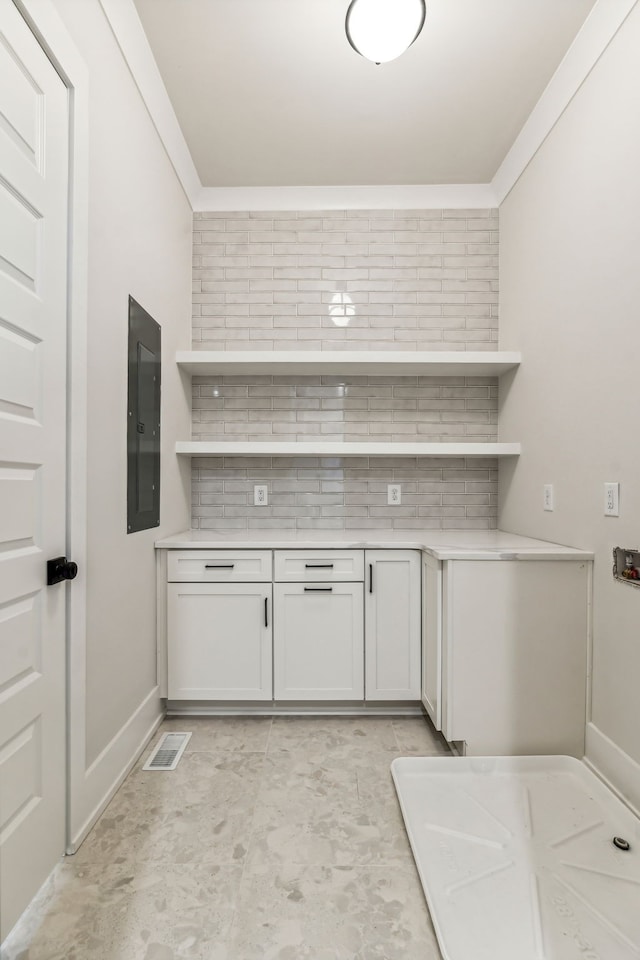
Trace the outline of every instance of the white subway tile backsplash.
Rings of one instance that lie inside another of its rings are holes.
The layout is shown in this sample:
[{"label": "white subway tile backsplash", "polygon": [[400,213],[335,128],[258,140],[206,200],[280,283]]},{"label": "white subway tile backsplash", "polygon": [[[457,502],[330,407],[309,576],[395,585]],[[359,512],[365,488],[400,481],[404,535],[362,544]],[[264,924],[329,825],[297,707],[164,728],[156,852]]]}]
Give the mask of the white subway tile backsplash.
[{"label": "white subway tile backsplash", "polygon": [[[496,523],[497,462],[487,459],[484,470],[476,470],[474,462],[456,458],[458,480],[446,480],[446,461],[429,458],[311,458],[278,457],[274,458],[234,458],[194,461],[193,496],[193,525],[202,529],[273,529],[416,528],[443,529],[450,528],[491,529]],[[252,505],[253,481],[265,482],[269,489],[269,505],[258,509]],[[403,504],[399,508],[386,504],[386,485],[391,482],[403,482]],[[480,474],[485,480],[464,480]],[[474,489],[481,485],[487,486],[487,493]]]},{"label": "white subway tile backsplash", "polygon": [[[497,340],[498,220],[495,210],[361,210],[357,211],[220,213],[213,211],[194,215],[194,298],[193,343],[195,349],[363,349],[491,349]],[[348,293],[352,298],[353,316],[346,327],[336,327],[330,314],[333,295]],[[455,331],[443,323],[434,323],[417,335],[415,326],[406,322],[375,323],[384,314],[374,305],[388,304],[395,321],[416,317],[419,328],[422,320],[456,319]],[[255,318],[248,337],[233,335],[227,321],[240,315]],[[310,337],[307,317],[317,318],[317,331]],[[285,319],[287,332],[284,337],[275,331]],[[402,304],[415,307],[410,311],[401,311]],[[476,322],[479,316],[487,321],[483,326]]]},{"label": "white subway tile backsplash", "polygon": [[[227,520],[251,530],[258,520],[267,527],[317,528],[398,527],[411,518],[424,527],[447,528],[453,519],[457,525],[495,527],[497,510],[497,463],[493,460],[435,460],[431,458],[215,458],[193,462],[193,525],[205,529],[226,529]],[[318,437],[359,441],[370,439],[395,441],[446,440],[473,436],[473,440],[490,440],[496,437],[497,392],[494,378],[361,377],[316,376],[312,377],[260,375],[193,379],[194,436],[200,439],[278,439],[312,442]],[[268,483],[270,506],[255,509],[251,498],[253,480]],[[396,480],[404,483],[402,508],[389,507],[386,502],[386,485]],[[476,409],[479,403],[487,404],[487,410]]]},{"label": "white subway tile backsplash", "polygon": [[[193,347],[199,350],[496,350],[498,331],[498,222],[496,210],[378,210],[207,212],[194,214],[193,305]],[[494,459],[372,458],[219,458],[193,461],[193,525],[202,529],[233,529],[479,528],[495,527],[497,511],[497,463]],[[193,436],[198,439],[265,440],[272,438],[310,443],[319,439],[409,441],[495,440],[497,436],[497,381],[487,378],[306,377],[261,375],[193,379]],[[331,310],[346,294],[350,299],[348,325],[335,325]],[[254,508],[252,496],[254,482],[268,483],[269,506]],[[386,505],[387,483],[403,482],[403,506]]]}]

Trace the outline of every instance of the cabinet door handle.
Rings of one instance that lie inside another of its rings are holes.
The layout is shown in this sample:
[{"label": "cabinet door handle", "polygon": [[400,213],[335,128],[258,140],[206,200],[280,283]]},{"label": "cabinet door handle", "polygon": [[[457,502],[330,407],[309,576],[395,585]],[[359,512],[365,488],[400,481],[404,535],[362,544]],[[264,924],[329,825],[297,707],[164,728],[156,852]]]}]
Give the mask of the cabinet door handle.
[{"label": "cabinet door handle", "polygon": [[333,588],[331,586],[327,587],[317,587],[313,588],[309,587],[304,587],[304,592],[332,592]]},{"label": "cabinet door handle", "polygon": [[369,565],[369,593],[372,594],[373,592],[373,565],[371,562]]},{"label": "cabinet door handle", "polygon": [[304,568],[313,569],[333,569],[334,565],[333,563],[320,563],[314,564],[310,563],[306,563]]},{"label": "cabinet door handle", "polygon": [[230,563],[232,564],[205,564],[205,569],[233,569],[236,564]]},{"label": "cabinet door handle", "polygon": [[269,623],[268,622],[268,597],[265,597],[264,606],[264,616],[265,624],[264,622],[265,627],[268,627]]}]

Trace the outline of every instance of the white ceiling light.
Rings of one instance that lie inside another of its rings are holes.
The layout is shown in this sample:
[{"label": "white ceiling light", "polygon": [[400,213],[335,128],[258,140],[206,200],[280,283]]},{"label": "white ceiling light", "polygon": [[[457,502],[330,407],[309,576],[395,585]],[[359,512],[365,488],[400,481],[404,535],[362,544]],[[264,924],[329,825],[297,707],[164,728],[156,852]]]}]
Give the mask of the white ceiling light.
[{"label": "white ceiling light", "polygon": [[352,0],[347,10],[345,27],[348,40],[352,47],[362,56],[378,64],[396,59],[415,41],[422,29],[426,14],[425,0]]}]

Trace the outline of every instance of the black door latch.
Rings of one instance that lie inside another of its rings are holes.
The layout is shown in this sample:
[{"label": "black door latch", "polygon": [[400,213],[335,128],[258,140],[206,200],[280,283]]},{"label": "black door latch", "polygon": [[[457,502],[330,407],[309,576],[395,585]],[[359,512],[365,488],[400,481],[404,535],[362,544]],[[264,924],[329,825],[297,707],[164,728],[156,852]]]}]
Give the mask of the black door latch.
[{"label": "black door latch", "polygon": [[77,576],[78,570],[77,564],[63,556],[47,561],[47,585],[53,585],[66,580],[73,580]]}]

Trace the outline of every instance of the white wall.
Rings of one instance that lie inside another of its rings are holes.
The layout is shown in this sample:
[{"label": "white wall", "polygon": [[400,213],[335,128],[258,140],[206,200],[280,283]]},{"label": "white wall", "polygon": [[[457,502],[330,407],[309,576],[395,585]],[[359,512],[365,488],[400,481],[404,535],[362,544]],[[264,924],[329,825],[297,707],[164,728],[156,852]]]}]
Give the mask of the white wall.
[{"label": "white wall", "polygon": [[[98,0],[55,0],[55,5],[89,70],[89,275],[88,312],[88,522],[85,758],[86,774],[83,797],[72,797],[72,835],[88,820],[160,712],[155,663],[155,538],[189,527],[189,465],[180,466],[173,450],[176,438],[190,435],[190,399],[173,360],[176,349],[189,347],[190,339],[192,212],[121,55]],[[162,436],[161,527],[152,530],[126,535],[127,313],[130,293],[162,326]],[[77,733],[72,716],[71,742]]]},{"label": "white wall", "polygon": [[[500,527],[510,531],[595,550],[593,716],[586,743],[610,756],[608,774],[613,778],[621,763],[638,775],[640,758],[640,590],[612,581],[612,547],[640,545],[640,424],[637,386],[640,356],[640,7],[636,7],[502,206],[500,271],[501,297],[500,347],[522,350],[524,363],[501,399],[500,439],[522,441],[523,452],[517,465],[501,467]],[[621,518],[603,517],[604,481],[621,482]],[[542,484],[554,483],[556,504],[553,514],[542,511]]]}]

